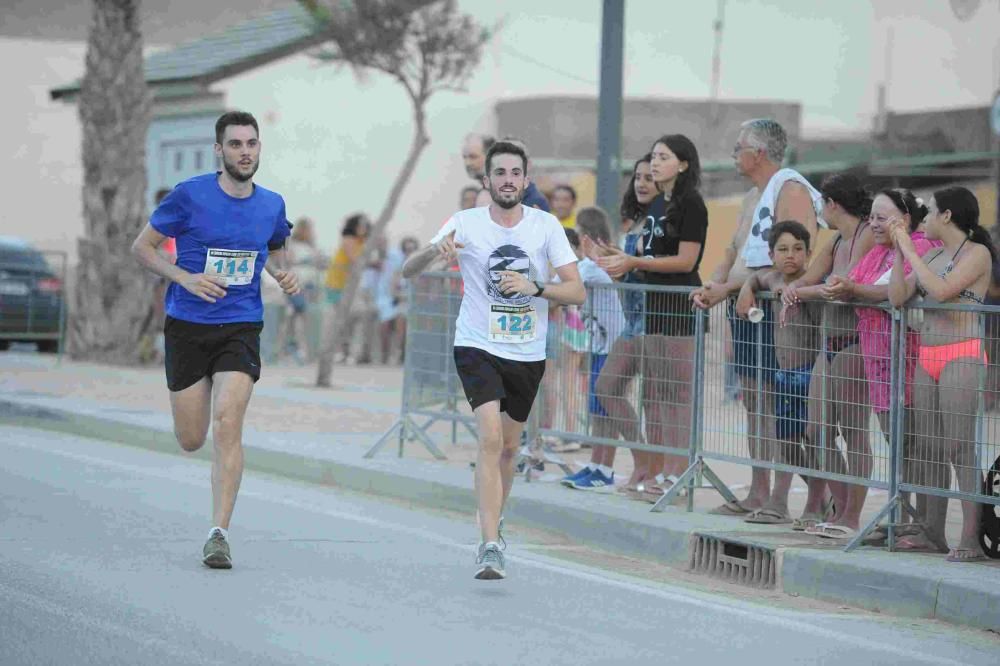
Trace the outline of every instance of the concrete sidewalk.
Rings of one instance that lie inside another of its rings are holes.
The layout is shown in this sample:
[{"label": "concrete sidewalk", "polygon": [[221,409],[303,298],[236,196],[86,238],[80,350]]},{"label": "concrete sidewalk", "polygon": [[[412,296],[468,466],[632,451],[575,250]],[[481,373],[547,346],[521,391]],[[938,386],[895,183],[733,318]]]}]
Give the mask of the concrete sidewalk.
[{"label": "concrete sidewalk", "polygon": [[[736,565],[716,572],[730,577],[746,559],[753,575],[753,558],[772,564],[774,587],[789,593],[902,616],[932,618],[1000,632],[1000,562],[949,564],[939,555],[888,552],[867,547],[846,555],[841,545],[779,527],[750,525],[739,520],[703,513],[720,501],[714,490],[699,491],[693,514],[674,506],[659,514],[649,512],[650,505],[609,494],[574,492],[553,483],[557,475],[545,474],[539,482],[518,482],[506,513],[508,521],[554,531],[598,548],[685,568],[693,564],[694,551],[724,553]],[[469,435],[460,428],[453,446],[450,425],[440,423],[429,430],[448,456],[447,462],[435,461],[417,442],[407,444],[404,458],[395,456],[395,442],[375,459],[365,460],[363,454],[397,418],[402,374],[400,369],[374,366],[336,368],[333,389],[315,389],[313,367],[268,366],[255,390],[245,432],[246,464],[249,469],[381,495],[422,505],[473,513],[474,500],[468,464],[476,452]],[[174,440],[163,369],[116,368],[72,362],[29,353],[0,353],[0,418],[2,422],[73,433],[171,453],[181,452]],[[727,483],[746,476],[746,469],[721,470]]]}]

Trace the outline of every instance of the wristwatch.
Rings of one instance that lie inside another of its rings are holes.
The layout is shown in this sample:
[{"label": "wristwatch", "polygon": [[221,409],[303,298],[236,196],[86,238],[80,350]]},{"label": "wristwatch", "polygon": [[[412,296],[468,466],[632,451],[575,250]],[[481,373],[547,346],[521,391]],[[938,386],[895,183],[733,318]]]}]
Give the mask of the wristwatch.
[{"label": "wristwatch", "polygon": [[542,295],[546,286],[545,283],[536,280],[533,282],[536,287],[537,291],[533,296],[538,297]]}]

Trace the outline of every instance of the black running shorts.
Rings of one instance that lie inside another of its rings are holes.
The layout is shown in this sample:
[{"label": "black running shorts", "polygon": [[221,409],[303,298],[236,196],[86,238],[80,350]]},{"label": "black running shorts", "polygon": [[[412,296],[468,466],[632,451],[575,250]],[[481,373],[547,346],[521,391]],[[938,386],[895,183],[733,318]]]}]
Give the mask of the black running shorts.
[{"label": "black running shorts", "polygon": [[506,412],[511,419],[522,423],[527,421],[545,370],[545,361],[515,361],[498,357],[478,348],[455,346],[454,351],[455,366],[472,410],[493,400],[500,400],[500,412]]},{"label": "black running shorts", "polygon": [[254,322],[219,324],[200,324],[177,319],[167,316],[164,325],[166,377],[169,390],[175,392],[188,388],[204,377],[210,377],[217,372],[230,371],[242,372],[251,376],[256,383],[260,376],[260,333],[263,327],[262,322]]}]

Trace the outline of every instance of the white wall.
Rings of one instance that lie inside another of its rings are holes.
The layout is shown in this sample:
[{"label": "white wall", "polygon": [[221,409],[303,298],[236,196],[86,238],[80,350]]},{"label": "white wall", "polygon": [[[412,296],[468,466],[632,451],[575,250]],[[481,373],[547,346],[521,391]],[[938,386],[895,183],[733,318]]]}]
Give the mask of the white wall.
[{"label": "white wall", "polygon": [[4,99],[0,107],[0,143],[10,157],[0,161],[0,186],[4,203],[0,208],[0,234],[20,236],[29,239],[42,249],[75,252],[75,239],[82,233],[80,192],[82,187],[81,136],[75,107],[50,101],[48,92],[50,88],[70,82],[82,74],[85,44],[64,42],[35,42],[23,40],[0,39],[0,62],[4,62]]}]

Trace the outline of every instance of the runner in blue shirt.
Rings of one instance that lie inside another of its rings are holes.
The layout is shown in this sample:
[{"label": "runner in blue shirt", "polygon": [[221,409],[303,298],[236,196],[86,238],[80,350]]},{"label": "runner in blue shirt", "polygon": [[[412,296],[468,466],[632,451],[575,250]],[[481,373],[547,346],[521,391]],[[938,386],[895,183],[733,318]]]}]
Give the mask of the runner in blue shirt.
[{"label": "runner in blue shirt", "polygon": [[[183,181],[163,199],[132,246],[132,252],[147,269],[171,281],[166,294],[165,363],[176,437],[184,451],[194,452],[204,444],[211,421],[215,450],[212,473],[213,525],[203,551],[203,563],[211,568],[230,569],[232,564],[227,534],[243,472],[242,427],[253,386],[260,375],[260,332],[262,328],[261,272],[266,270],[290,296],[300,292],[297,277],[286,269],[284,245],[290,229],[282,196],[252,183],[259,164],[260,147],[258,123],[250,113],[229,111],[217,120],[215,152],[225,169]],[[165,260],[156,250],[169,237],[176,238],[177,264]]]}]

